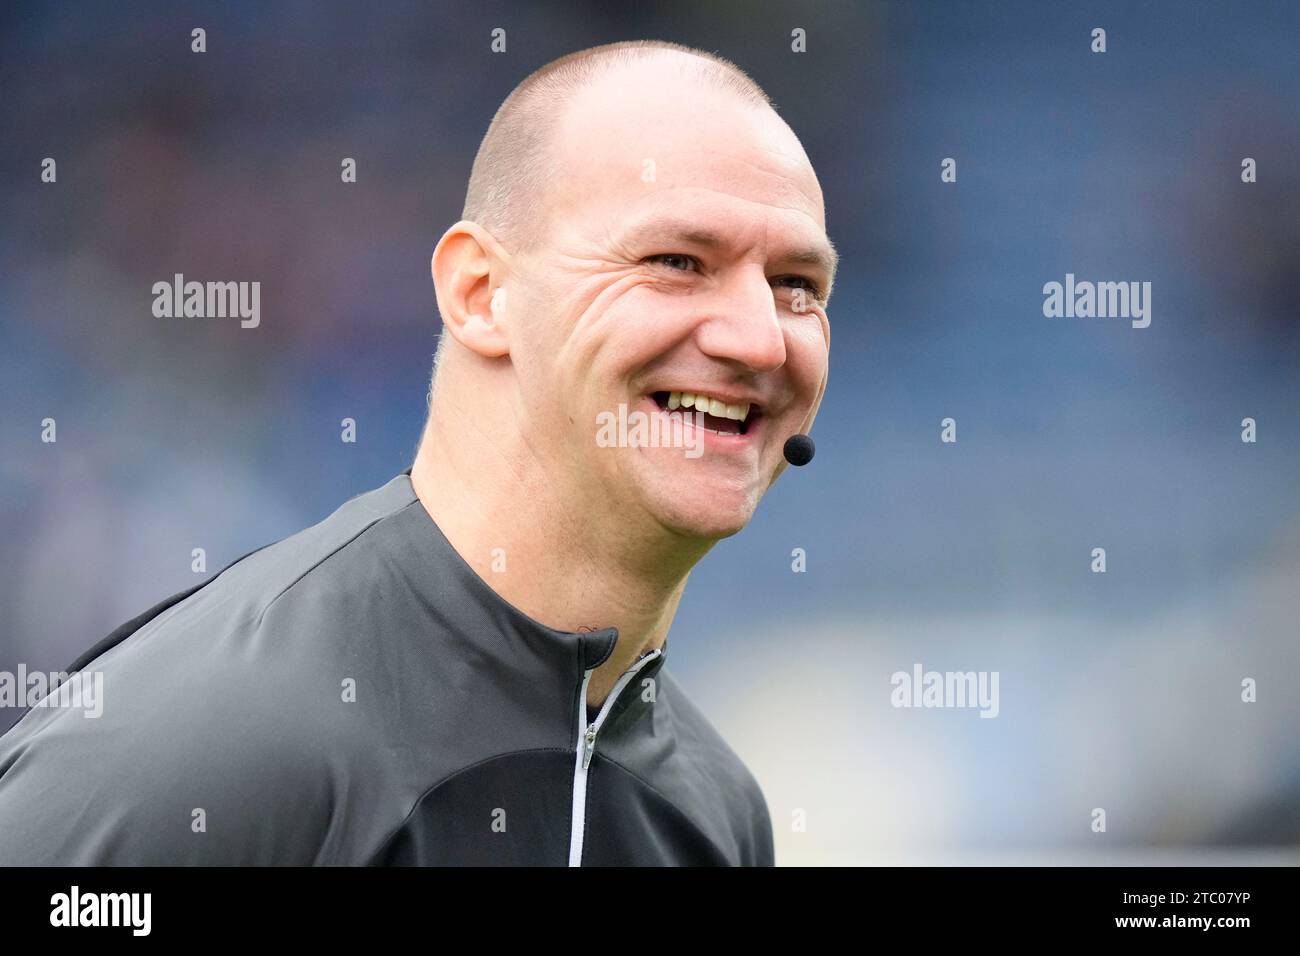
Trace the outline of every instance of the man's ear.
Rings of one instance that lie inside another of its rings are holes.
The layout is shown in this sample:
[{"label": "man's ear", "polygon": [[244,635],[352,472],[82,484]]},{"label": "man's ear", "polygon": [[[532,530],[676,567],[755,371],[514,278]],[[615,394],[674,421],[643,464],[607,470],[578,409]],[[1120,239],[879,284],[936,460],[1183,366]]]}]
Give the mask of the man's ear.
[{"label": "man's ear", "polygon": [[460,343],[483,357],[496,358],[509,353],[509,329],[503,308],[493,309],[492,297],[506,270],[503,249],[483,227],[471,221],[461,219],[446,231],[435,248],[431,262],[431,269],[438,307],[445,329]]}]

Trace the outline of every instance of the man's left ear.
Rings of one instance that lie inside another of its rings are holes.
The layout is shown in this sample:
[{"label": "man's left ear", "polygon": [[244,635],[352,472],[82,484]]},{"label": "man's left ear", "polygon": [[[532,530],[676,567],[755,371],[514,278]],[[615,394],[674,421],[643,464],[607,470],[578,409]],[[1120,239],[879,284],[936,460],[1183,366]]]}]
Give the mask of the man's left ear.
[{"label": "man's left ear", "polygon": [[441,238],[432,256],[431,269],[439,311],[446,330],[460,343],[485,358],[497,358],[510,353],[509,327],[504,306],[505,289],[499,282],[505,272],[504,251],[488,231],[475,222],[462,219],[449,228]]}]

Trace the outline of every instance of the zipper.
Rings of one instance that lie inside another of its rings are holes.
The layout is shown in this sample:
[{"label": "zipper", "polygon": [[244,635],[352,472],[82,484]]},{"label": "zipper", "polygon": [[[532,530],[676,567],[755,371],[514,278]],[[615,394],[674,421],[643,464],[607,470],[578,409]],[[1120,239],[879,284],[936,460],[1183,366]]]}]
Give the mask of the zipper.
[{"label": "zipper", "polygon": [[587,772],[594,753],[597,737],[601,726],[624,688],[643,667],[661,655],[662,649],[656,649],[641,658],[622,674],[612,689],[594,720],[589,725],[586,720],[586,696],[589,682],[595,668],[585,670],[581,687],[578,711],[578,736],[573,785],[571,840],[568,866],[581,866],[584,838]]}]

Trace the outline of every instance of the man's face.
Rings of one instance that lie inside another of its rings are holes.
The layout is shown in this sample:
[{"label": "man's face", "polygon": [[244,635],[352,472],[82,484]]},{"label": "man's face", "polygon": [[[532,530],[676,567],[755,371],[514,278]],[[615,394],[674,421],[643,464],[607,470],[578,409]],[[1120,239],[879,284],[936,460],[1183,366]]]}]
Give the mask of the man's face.
[{"label": "man's face", "polygon": [[[522,425],[535,452],[547,458],[555,481],[589,507],[589,514],[649,515],[662,526],[692,538],[718,539],[743,529],[766,490],[784,468],[783,445],[788,436],[810,428],[826,384],[830,330],[823,300],[832,276],[813,254],[830,258],[820,187],[797,139],[776,115],[683,79],[659,64],[643,64],[608,77],[576,99],[553,134],[558,179],[545,197],[544,242],[515,263],[521,281],[512,284],[508,309],[524,318],[513,324],[511,360],[519,379]],[[676,433],[702,452],[680,447],[602,447],[598,439],[600,415],[617,415],[621,404],[646,416],[669,416],[674,393],[701,395],[735,406],[695,433],[694,413],[676,430],[661,426],[664,440]]]}]

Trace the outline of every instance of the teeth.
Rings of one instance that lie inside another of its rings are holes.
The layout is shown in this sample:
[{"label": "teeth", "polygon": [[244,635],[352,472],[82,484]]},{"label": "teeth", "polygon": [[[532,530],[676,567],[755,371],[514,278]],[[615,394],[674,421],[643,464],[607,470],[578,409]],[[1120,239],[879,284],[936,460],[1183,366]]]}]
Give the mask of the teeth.
[{"label": "teeth", "polygon": [[667,404],[669,410],[692,408],[708,413],[716,417],[723,417],[742,422],[748,417],[752,403],[727,404],[705,395],[674,391],[669,393]]}]

